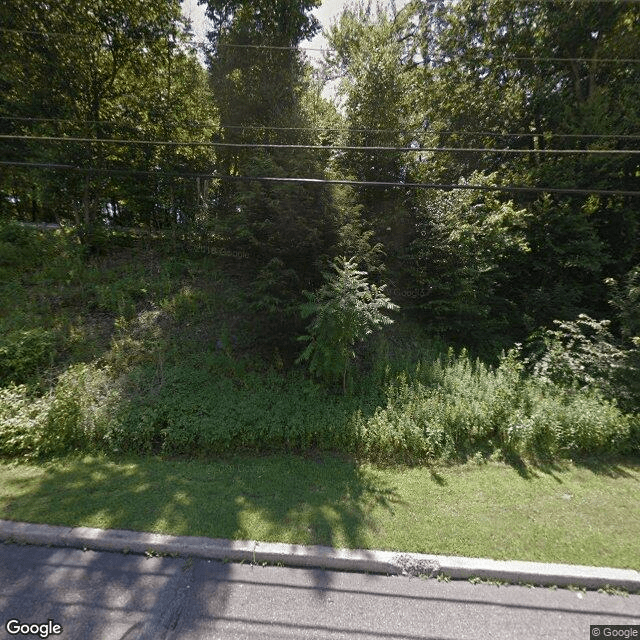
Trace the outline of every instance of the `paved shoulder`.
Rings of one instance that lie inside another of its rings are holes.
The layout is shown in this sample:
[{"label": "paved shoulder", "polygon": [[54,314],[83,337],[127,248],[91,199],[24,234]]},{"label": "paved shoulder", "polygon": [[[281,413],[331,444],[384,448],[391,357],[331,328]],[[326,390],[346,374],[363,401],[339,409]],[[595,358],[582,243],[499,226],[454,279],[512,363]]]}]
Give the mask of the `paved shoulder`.
[{"label": "paved shoulder", "polygon": [[612,596],[600,593],[511,586],[474,585],[465,581],[440,582],[430,579],[229,563],[210,560],[128,555],[120,553],[2,544],[0,548],[0,610],[3,614],[0,638],[20,637],[8,632],[5,625],[11,620],[14,625],[59,625],[62,634],[49,636],[77,640],[92,638],[108,640],[305,639],[475,640],[479,638],[511,639],[519,638],[587,640],[591,624],[640,625],[640,596]]}]

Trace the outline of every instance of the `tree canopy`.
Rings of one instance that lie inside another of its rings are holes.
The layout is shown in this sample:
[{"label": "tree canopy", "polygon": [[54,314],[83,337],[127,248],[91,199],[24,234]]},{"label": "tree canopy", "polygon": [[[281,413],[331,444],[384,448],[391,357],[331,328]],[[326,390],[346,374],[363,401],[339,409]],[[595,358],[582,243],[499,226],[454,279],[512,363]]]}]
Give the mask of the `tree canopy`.
[{"label": "tree canopy", "polygon": [[254,285],[256,310],[286,316],[295,324],[303,291],[322,286],[322,273],[338,255],[349,255],[408,312],[435,331],[507,345],[556,319],[616,317],[606,281],[623,282],[640,262],[640,133],[640,5],[620,0],[594,3],[508,0],[411,1],[402,6],[352,2],[325,32],[329,49],[319,70],[304,56],[304,43],[322,28],[313,14],[319,0],[201,0],[211,24],[206,43],[195,43],[176,0],[120,0],[41,2],[8,0],[0,9],[0,98],[0,215],[24,220],[69,222],[90,233],[118,224],[184,233],[193,230],[247,256],[241,269]]}]

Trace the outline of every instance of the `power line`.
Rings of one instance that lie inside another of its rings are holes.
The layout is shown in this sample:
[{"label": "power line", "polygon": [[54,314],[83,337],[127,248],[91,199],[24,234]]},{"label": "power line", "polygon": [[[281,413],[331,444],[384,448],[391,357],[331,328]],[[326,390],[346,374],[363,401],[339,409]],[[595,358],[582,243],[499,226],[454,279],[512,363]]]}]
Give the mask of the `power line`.
[{"label": "power line", "polygon": [[[528,56],[497,56],[489,55],[477,59],[463,60],[466,63],[474,63],[478,64],[489,63],[496,61],[501,62],[518,62],[522,61],[543,62],[570,62],[593,63],[614,63],[635,64],[640,63],[640,59],[634,58],[596,58],[574,57]],[[458,62],[447,56],[427,56],[421,63],[435,62],[448,64]]]},{"label": "power line", "polygon": [[[484,62],[500,61],[498,62],[522,61],[545,62],[580,62],[616,64],[640,64],[640,58],[596,58],[598,59],[579,57],[555,57],[543,56],[539,57],[509,56],[489,56]],[[293,45],[276,45],[229,43],[216,43],[214,48],[237,48],[242,49],[311,51],[326,53],[338,53],[337,49],[309,47]],[[53,32],[47,32],[0,27],[0,31],[14,33],[46,37],[75,38],[79,39],[86,38],[94,38],[96,34]],[[189,40],[183,44],[209,52],[214,47],[207,41]],[[421,62],[436,62],[448,64],[458,62],[446,56],[429,56]],[[595,2],[601,0],[590,0]]]},{"label": "power line", "polygon": [[220,129],[261,130],[281,130],[288,131],[292,130],[313,131],[383,133],[404,133],[434,135],[446,134],[503,137],[525,137],[538,136],[560,138],[593,138],[616,139],[640,139],[640,135],[614,134],[560,134],[549,132],[540,133],[532,132],[517,132],[505,133],[486,131],[435,130],[427,129],[388,129],[354,128],[344,127],[340,128],[324,127],[284,127],[237,125],[221,125]]},{"label": "power line", "polygon": [[46,142],[96,143],[126,145],[132,144],[160,146],[232,148],[254,148],[306,150],[345,151],[356,151],[361,152],[382,151],[404,153],[491,153],[524,154],[553,154],[566,155],[570,154],[595,155],[640,155],[640,149],[524,149],[461,147],[399,147],[377,146],[337,146],[294,144],[248,143],[238,143],[207,141],[183,141],[141,140],[45,136],[39,136],[0,134],[0,139]]},{"label": "power line", "polygon": [[[237,125],[215,124],[211,121],[198,120],[170,121],[160,123],[146,123],[190,127],[213,127],[218,129],[270,131],[316,131],[339,132],[378,133],[403,133],[429,135],[439,135],[443,134],[452,135],[501,137],[534,137],[572,139],[626,139],[635,140],[640,139],[640,134],[592,134],[580,133],[570,134],[550,132],[507,132],[466,130],[434,130],[426,128],[412,129],[358,128],[342,127],[292,127],[261,125]],[[80,126],[87,124],[118,125],[124,125],[133,128],[140,128],[137,124],[124,120],[76,120],[56,118],[9,116],[0,116],[0,121],[35,122],[47,122],[64,123]]]},{"label": "power line", "polygon": [[208,173],[138,170],[88,167],[49,163],[38,163],[11,161],[0,161],[0,165],[31,168],[40,168],[58,170],[70,170],[83,173],[98,173],[114,175],[131,175],[183,177],[219,180],[230,180],[250,182],[295,183],[315,185],[328,184],[371,187],[418,188],[440,190],[473,190],[499,192],[546,193],[551,193],[577,195],[615,195],[636,197],[640,196],[640,191],[542,187],[511,185],[494,186],[486,185],[422,183],[404,183],[381,181],[362,181],[291,177],[242,176]]},{"label": "power line", "polygon": [[[96,120],[88,119],[84,120],[57,118],[36,117],[16,116],[0,116],[0,121],[33,122],[42,122],[63,123],[78,126],[89,124],[116,125],[123,125],[138,129],[140,125],[134,124],[133,122],[125,120]],[[200,127],[209,126],[219,128],[223,125],[214,124],[213,121],[197,120],[190,121],[186,120],[183,121],[170,121],[159,123],[148,122],[144,124],[170,125]]]}]

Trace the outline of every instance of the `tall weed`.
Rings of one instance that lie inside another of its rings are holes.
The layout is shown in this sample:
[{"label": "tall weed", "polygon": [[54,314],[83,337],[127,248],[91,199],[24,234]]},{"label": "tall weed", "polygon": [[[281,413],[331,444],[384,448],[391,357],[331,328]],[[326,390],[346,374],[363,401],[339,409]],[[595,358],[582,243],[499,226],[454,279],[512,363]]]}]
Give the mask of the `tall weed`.
[{"label": "tall weed", "polygon": [[379,461],[417,461],[440,458],[459,459],[478,451],[500,451],[504,454],[535,457],[621,453],[629,448],[632,431],[632,418],[596,391],[564,388],[552,382],[533,378],[524,374],[514,351],[504,357],[498,367],[491,368],[478,361],[472,362],[464,351],[457,356],[450,352],[447,356],[419,364],[411,377],[401,375],[387,386],[386,405],[377,408],[372,418],[359,418],[357,429],[359,436],[357,448],[360,456]]},{"label": "tall weed", "polygon": [[108,370],[94,365],[81,364],[69,367],[58,379],[54,387],[47,393],[39,397],[31,395],[27,387],[12,385],[0,390],[0,456],[32,458],[78,451],[91,451],[104,448],[108,442],[107,436],[112,427],[119,398],[118,386],[110,376]]},{"label": "tall weed", "polygon": [[11,383],[20,384],[27,382],[37,373],[51,366],[55,356],[57,339],[55,333],[38,327],[32,329],[11,331],[0,340],[0,386],[6,386]]}]

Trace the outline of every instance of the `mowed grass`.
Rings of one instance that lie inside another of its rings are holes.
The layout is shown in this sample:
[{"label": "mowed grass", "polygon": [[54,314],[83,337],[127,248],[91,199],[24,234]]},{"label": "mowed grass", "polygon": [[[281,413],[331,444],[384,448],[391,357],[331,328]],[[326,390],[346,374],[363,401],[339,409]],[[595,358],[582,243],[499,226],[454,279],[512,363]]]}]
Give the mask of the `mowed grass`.
[{"label": "mowed grass", "polygon": [[127,529],[175,534],[377,549],[640,569],[640,461],[562,463],[546,468],[516,467],[494,462],[446,467],[380,468],[333,456],[307,456],[278,455],[265,457],[238,457],[217,461],[84,457],[60,459],[41,464],[0,463],[0,519],[64,525]]}]

